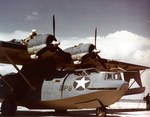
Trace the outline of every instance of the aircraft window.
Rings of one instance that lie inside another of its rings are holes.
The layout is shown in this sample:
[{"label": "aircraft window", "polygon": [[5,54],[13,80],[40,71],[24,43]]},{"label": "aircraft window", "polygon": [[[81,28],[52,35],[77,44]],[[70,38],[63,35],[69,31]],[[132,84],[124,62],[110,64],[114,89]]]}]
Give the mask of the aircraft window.
[{"label": "aircraft window", "polygon": [[114,79],[117,80],[121,80],[121,74],[117,73],[119,74],[114,74]]},{"label": "aircraft window", "polygon": [[121,74],[119,73],[107,73],[105,76],[106,81],[108,79],[121,80]]},{"label": "aircraft window", "polygon": [[110,73],[106,74],[106,79],[112,79],[112,74],[108,74]]}]

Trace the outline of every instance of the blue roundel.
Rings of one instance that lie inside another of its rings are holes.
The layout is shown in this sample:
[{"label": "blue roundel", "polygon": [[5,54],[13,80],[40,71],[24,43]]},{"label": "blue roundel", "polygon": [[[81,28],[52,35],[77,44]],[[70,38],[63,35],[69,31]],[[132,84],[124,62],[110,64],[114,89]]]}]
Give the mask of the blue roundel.
[{"label": "blue roundel", "polygon": [[75,80],[73,84],[74,88],[79,91],[85,90],[89,85],[90,83],[90,78],[89,78],[85,76],[81,77],[80,77]]}]

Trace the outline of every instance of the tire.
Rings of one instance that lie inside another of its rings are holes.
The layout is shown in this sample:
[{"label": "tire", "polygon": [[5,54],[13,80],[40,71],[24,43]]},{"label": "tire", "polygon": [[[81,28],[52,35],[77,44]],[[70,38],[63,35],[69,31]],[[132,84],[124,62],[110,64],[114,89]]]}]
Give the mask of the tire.
[{"label": "tire", "polygon": [[17,107],[14,101],[10,100],[4,100],[2,103],[1,108],[1,112],[3,116],[11,116],[15,115],[15,113],[17,109]]},{"label": "tire", "polygon": [[96,116],[99,117],[106,117],[106,109],[104,109],[99,107],[97,108],[96,109]]}]

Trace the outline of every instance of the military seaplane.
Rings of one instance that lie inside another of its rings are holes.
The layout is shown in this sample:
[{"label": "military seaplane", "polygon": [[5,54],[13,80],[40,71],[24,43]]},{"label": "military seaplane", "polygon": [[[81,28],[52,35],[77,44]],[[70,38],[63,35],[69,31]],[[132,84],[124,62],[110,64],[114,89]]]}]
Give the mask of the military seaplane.
[{"label": "military seaplane", "polygon": [[[137,93],[142,93],[146,89],[142,85],[141,81],[140,72],[142,70],[149,69],[149,67],[118,61],[106,59],[99,56],[99,51],[96,47],[97,28],[95,31],[95,44],[88,43],[86,44],[80,44],[76,46],[70,47],[63,50],[59,47],[60,42],[56,39],[55,34],[55,19],[53,15],[53,34],[37,34],[35,30],[33,30],[31,35],[27,38],[23,39],[19,42],[14,39],[10,41],[0,41],[0,63],[12,64],[17,71],[17,73],[12,73],[10,70],[10,73],[6,75],[1,75],[0,80],[0,97],[2,101],[1,109],[2,115],[7,116],[14,115],[17,110],[17,106],[22,106],[26,107],[30,109],[53,109],[56,111],[67,111],[67,109],[77,109],[96,108],[96,116],[105,116],[107,107],[112,104],[119,100],[122,96]],[[139,84],[139,88],[130,89],[129,82],[132,79]],[[23,65],[20,70],[17,65]]]}]

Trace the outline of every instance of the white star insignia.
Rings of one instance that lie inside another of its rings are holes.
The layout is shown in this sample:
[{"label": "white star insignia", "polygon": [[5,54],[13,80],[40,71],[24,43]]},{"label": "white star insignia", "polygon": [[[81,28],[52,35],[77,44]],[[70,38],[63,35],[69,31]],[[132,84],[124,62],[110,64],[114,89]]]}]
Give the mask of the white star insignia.
[{"label": "white star insignia", "polygon": [[75,81],[77,84],[78,85],[74,88],[77,89],[80,87],[82,87],[84,90],[85,88],[86,83],[89,83],[90,81],[91,80],[86,80],[84,76],[83,78],[79,80],[75,80]]}]

